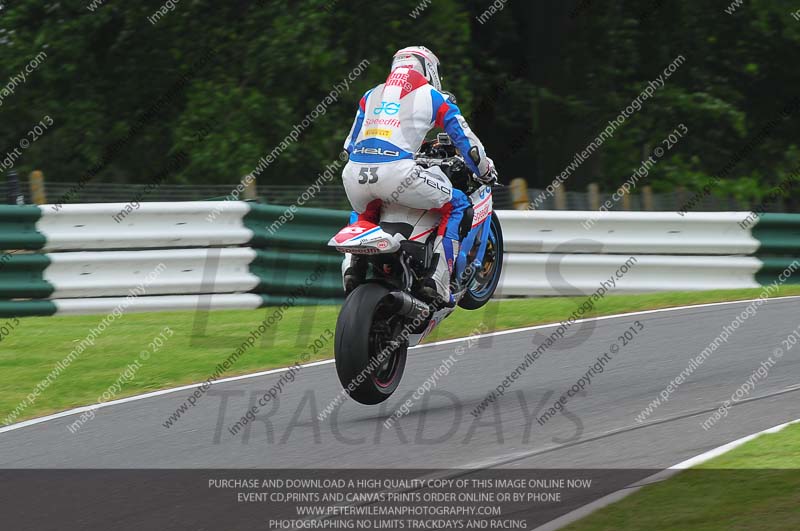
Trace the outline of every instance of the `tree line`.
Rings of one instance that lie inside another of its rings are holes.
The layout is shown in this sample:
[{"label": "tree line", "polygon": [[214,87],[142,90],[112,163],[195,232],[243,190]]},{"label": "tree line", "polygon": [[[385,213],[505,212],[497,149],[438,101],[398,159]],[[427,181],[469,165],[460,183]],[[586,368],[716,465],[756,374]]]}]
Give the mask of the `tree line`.
[{"label": "tree line", "polygon": [[[308,184],[337,157],[363,92],[386,79],[393,51],[406,45],[425,44],[441,57],[444,88],[455,94],[462,110],[496,162],[504,181],[523,176],[532,187],[545,188],[680,56],[686,58],[570,176],[564,185],[568,190],[583,190],[593,181],[609,192],[626,180],[680,124],[688,130],[649,171],[644,180],[658,193],[682,187],[699,193],[711,184],[710,193],[754,203],[796,173],[800,164],[798,111],[791,104],[797,97],[799,69],[793,67],[800,42],[800,27],[792,0],[750,0],[729,15],[727,1],[693,2],[576,0],[560,2],[509,0],[497,6],[487,0],[434,0],[420,10],[418,0],[383,2],[327,0],[195,1],[179,3],[152,22],[155,7],[117,0],[89,4],[89,0],[18,0],[0,7],[0,158],[5,158],[45,115],[55,123],[3,171],[42,169],[50,180],[148,183],[169,167],[168,183],[235,183],[250,172],[347,78],[347,85],[259,177],[259,184]],[[367,67],[348,78],[359,63]],[[169,164],[180,153],[182,164]]]}]

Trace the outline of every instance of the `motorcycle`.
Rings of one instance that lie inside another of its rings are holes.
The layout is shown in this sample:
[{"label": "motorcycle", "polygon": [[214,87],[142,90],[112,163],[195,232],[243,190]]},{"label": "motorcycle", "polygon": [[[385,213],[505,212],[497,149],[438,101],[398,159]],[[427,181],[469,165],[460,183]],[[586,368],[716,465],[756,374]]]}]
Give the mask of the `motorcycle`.
[{"label": "motorcycle", "polygon": [[480,309],[492,297],[500,279],[503,261],[503,240],[501,226],[492,206],[492,186],[476,181],[447,134],[439,133],[435,142],[425,142],[415,157],[416,163],[424,167],[439,166],[454,186],[466,192],[472,205],[466,211],[461,224],[461,243],[451,277],[451,291],[455,302],[436,300],[425,302],[424,280],[431,277],[439,260],[434,248],[440,217],[439,213],[409,208],[395,203],[382,205],[379,226],[361,220],[342,229],[327,243],[338,251],[360,257],[367,262],[365,279],[348,293],[337,319],[334,347],[336,371],[341,384],[352,399],[367,405],[377,404],[389,398],[398,387],[405,368],[408,348],[417,345],[454,311],[456,305],[469,310]]}]

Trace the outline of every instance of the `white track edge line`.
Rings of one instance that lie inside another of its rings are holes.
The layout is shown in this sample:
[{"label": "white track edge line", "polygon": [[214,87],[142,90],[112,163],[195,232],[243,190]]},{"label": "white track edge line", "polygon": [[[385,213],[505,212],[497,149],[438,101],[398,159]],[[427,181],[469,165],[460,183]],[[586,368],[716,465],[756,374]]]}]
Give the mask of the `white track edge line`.
[{"label": "white track edge line", "polygon": [[[78,407],[50,415],[39,417],[0,427],[0,434],[57,419],[86,412],[93,409],[98,409],[197,388],[201,386],[206,382],[201,382],[132,396],[107,402]],[[680,310],[755,302],[761,299],[749,299],[745,300],[716,302],[623,313],[576,320],[572,325],[592,321],[596,321]],[[560,322],[473,335],[469,337],[480,339],[486,337],[498,336],[560,326]],[[211,385],[226,383],[288,371],[292,367],[285,367],[241,375],[215,380]],[[470,338],[455,338],[411,347],[409,350],[426,348],[465,341]],[[305,368],[333,363],[335,359],[328,359],[299,365],[301,368]],[[800,296],[770,297],[764,301],[794,299],[800,299]]]},{"label": "white track edge line", "polygon": [[707,462],[763,435],[777,433],[791,425],[800,423],[800,419],[796,419],[738,439],[681,462],[666,469],[609,494],[538,527],[531,531],[555,531],[565,526],[576,522],[588,516],[598,510],[613,504],[636,492],[648,484],[664,481],[682,471]]}]

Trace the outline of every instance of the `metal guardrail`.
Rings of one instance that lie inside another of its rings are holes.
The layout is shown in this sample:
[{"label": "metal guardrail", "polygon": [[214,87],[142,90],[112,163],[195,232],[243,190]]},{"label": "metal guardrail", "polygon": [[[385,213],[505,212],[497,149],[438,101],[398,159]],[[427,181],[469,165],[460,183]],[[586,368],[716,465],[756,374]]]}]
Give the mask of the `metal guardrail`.
[{"label": "metal guardrail", "polygon": [[651,254],[712,255],[750,254],[759,248],[760,242],[748,231],[738,225],[747,215],[735,212],[715,213],[687,213],[684,217],[671,212],[609,212],[599,216],[597,212],[577,211],[501,211],[499,215],[502,223],[506,251],[515,252],[595,253],[602,254],[630,253]]},{"label": "metal guardrail", "polygon": [[[499,294],[504,296],[575,295],[592,293],[602,284],[612,285],[615,292],[635,292],[753,288],[771,283],[792,267],[800,270],[800,214],[764,214],[751,225],[743,222],[751,216],[751,212],[690,212],[682,215],[672,212],[518,211],[499,211],[499,217],[503,228],[506,256]],[[782,283],[800,283],[800,274],[796,279],[790,270],[787,278],[780,278]],[[617,271],[624,265],[625,272]]]},{"label": "metal guardrail", "polygon": [[[0,257],[0,316],[49,315],[60,313],[100,313],[113,310],[125,301],[126,311],[150,311],[204,308],[255,308],[269,305],[330,303],[341,299],[341,256],[324,245],[332,234],[347,222],[348,212],[316,209],[297,209],[290,213],[285,207],[233,201],[216,202],[143,203],[121,218],[114,216],[126,208],[126,204],[84,204],[53,206],[0,206],[0,249],[7,249]],[[783,275],[781,282],[800,282],[785,272],[793,263],[800,269],[800,214],[765,214],[750,226],[741,224],[751,213],[662,213],[539,211],[497,211],[503,227],[506,246],[504,273],[497,293],[502,296],[573,295],[593,293],[599,285],[610,285],[609,291],[628,292],[741,288],[762,286]],[[583,222],[592,216],[597,222],[585,229]]]},{"label": "metal guardrail", "polygon": [[285,207],[235,201],[217,202],[143,203],[120,218],[127,205],[119,203],[24,206],[0,206],[0,249],[7,249],[0,260],[0,315],[50,315],[58,313],[90,313],[113,310],[124,297],[127,311],[150,311],[189,308],[255,308],[268,305],[280,305],[290,298],[293,304],[334,303],[343,296],[341,284],[341,256],[335,252],[321,252],[331,235],[347,222],[348,212],[304,208],[287,217]]}]

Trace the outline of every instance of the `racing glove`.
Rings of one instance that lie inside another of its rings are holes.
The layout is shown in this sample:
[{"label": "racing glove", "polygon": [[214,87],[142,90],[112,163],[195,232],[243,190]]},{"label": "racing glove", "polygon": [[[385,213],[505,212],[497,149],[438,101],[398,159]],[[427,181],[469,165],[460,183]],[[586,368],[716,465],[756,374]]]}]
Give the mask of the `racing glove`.
[{"label": "racing glove", "polygon": [[480,176],[476,176],[476,179],[483,184],[488,185],[496,183],[498,178],[498,174],[493,162],[492,159],[487,157],[487,170],[484,174]]}]

